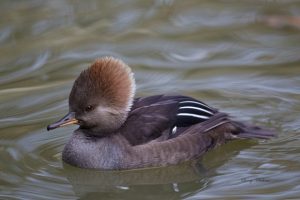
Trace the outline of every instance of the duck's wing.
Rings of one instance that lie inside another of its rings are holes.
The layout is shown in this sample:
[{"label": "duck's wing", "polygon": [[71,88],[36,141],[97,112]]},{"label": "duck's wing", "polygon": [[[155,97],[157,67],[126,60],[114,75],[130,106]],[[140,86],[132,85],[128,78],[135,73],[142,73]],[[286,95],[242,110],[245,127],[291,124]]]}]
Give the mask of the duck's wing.
[{"label": "duck's wing", "polygon": [[163,94],[158,96],[154,96],[136,99],[128,116],[128,117],[121,130],[121,133],[129,142],[133,146],[146,143],[155,139],[161,136],[165,130],[166,130],[175,122],[176,118],[175,118],[178,106],[178,102],[171,99],[167,99],[163,98]]},{"label": "duck's wing", "polygon": [[169,138],[165,140],[161,140],[157,139],[145,144],[133,146],[133,157],[135,159],[128,158],[128,168],[154,167],[171,165],[196,158],[202,155],[210,149],[214,147],[225,143],[226,141],[239,138],[262,138],[267,139],[274,136],[274,131],[264,129],[254,126],[249,126],[243,123],[230,120],[227,114],[221,113],[220,112],[203,122],[195,124],[187,128],[183,133],[176,137]]},{"label": "duck's wing", "polygon": [[231,133],[234,128],[228,122],[227,115],[222,113],[218,113],[206,121],[195,124],[186,129],[181,135],[163,140],[156,139],[144,144],[134,146],[132,150],[132,158],[128,158],[128,162],[126,164],[128,168],[154,167],[171,165],[196,158],[200,156],[204,153],[218,144],[221,144],[225,142],[229,133]]},{"label": "duck's wing", "polygon": [[[137,145],[146,143],[158,138],[164,140],[176,137],[184,132],[185,129],[195,124],[202,123],[209,119],[217,113],[218,113],[216,109],[210,107],[202,102],[190,97],[182,96],[175,96],[157,95],[148,97],[135,99],[131,112],[130,112],[121,132],[127,139],[131,145]],[[214,124],[211,124],[212,127]]]}]

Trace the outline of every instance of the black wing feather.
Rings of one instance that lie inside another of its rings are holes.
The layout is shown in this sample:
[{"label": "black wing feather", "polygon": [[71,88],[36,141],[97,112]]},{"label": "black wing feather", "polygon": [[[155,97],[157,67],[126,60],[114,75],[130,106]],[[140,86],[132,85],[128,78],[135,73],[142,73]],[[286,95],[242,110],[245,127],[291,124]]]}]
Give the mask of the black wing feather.
[{"label": "black wing feather", "polygon": [[[143,144],[160,137],[166,135],[166,137],[177,137],[183,128],[191,126],[195,124],[204,122],[217,113],[216,109],[210,107],[204,103],[193,98],[184,96],[175,96],[158,95],[142,98],[136,98],[134,102],[125,124],[129,125],[122,128],[124,134],[123,134],[132,145],[136,145]],[[128,126],[134,122],[135,126]]]},{"label": "black wing feather", "polygon": [[190,98],[190,99],[182,101],[179,102],[177,114],[176,113],[177,118],[176,123],[173,125],[179,127],[184,127],[194,125],[194,124],[203,122],[207,120],[214,115],[217,111],[204,103],[200,101]]}]

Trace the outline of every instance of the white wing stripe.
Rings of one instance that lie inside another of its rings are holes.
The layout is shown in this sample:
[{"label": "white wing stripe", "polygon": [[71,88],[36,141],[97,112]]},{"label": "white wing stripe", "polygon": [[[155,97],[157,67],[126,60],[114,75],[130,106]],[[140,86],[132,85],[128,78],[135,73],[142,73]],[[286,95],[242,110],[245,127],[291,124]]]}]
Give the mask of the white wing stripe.
[{"label": "white wing stripe", "polygon": [[181,106],[183,107],[179,107],[179,109],[193,109],[205,112],[209,114],[213,115],[213,113],[209,111],[202,108],[191,106]]},{"label": "white wing stripe", "polygon": [[171,132],[172,135],[175,134],[177,130],[177,126],[174,126],[174,127]]},{"label": "white wing stripe", "polygon": [[181,101],[180,104],[183,103],[193,103],[204,106],[205,107],[209,109],[211,109],[211,108],[203,103],[195,101]]},{"label": "white wing stripe", "polygon": [[202,119],[208,119],[209,117],[201,115],[186,113],[180,113],[176,115],[179,116],[183,116],[194,117]]}]

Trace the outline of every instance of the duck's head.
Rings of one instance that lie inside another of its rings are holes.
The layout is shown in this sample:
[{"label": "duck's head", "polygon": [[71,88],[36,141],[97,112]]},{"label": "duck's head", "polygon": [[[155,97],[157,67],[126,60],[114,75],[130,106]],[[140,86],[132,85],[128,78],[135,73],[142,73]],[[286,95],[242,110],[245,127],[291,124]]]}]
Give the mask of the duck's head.
[{"label": "duck's head", "polygon": [[96,60],[88,69],[81,72],[81,73],[74,83],[69,98],[69,113],[60,120],[48,126],[46,130],[50,130],[70,124],[76,124],[80,125],[80,129],[84,130],[88,133],[96,135],[104,134],[112,132],[120,128],[126,119],[132,104],[135,91],[135,82],[130,68],[126,64],[119,60],[111,57],[107,57]]}]

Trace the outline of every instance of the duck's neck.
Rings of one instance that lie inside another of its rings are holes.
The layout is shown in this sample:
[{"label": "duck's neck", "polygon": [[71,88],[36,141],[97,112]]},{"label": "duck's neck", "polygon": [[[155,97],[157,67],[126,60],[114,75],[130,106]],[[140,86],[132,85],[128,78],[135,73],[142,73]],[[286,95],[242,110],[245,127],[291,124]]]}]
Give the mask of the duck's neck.
[{"label": "duck's neck", "polygon": [[111,137],[111,136],[116,133],[114,133],[102,131],[95,131],[94,129],[90,129],[80,128],[76,130],[76,131],[80,132],[85,135],[86,138],[89,139],[100,139],[106,137]]}]

